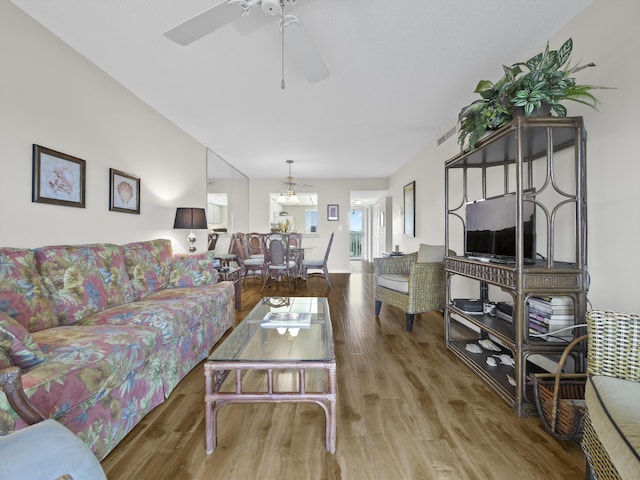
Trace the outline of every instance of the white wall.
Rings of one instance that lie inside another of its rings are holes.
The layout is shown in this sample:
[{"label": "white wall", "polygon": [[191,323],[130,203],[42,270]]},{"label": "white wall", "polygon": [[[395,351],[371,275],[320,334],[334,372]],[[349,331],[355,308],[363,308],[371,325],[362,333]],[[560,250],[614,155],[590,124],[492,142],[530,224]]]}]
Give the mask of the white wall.
[{"label": "white wall", "polygon": [[[6,0],[0,0],[0,164],[2,168],[0,195],[0,246],[29,247],[66,243],[112,242],[118,243],[162,237],[172,239],[175,251],[187,251],[186,231],[172,229],[176,207],[206,207],[206,152],[204,147],[130,93],[90,62],[51,34]],[[86,209],[31,203],[32,162],[32,144],[38,144],[86,160]],[[141,215],[136,215],[109,211],[109,167],[141,177]],[[199,247],[206,248],[206,232],[199,232]]]},{"label": "white wall", "polygon": [[[637,139],[639,128],[640,97],[637,84],[640,77],[640,64],[637,60],[637,53],[640,49],[640,37],[637,33],[637,22],[640,17],[640,2],[633,0],[596,0],[549,41],[551,48],[558,48],[569,36],[574,40],[573,64],[593,62],[598,66],[578,72],[577,82],[612,87],[616,90],[599,90],[595,92],[601,103],[598,112],[571,102],[567,105],[570,115],[583,116],[588,134],[587,158],[588,198],[588,256],[591,285],[588,297],[594,308],[640,312],[640,256],[638,252],[640,233],[640,158]],[[400,244],[403,251],[415,251],[420,243],[444,243],[444,161],[458,153],[455,136],[441,146],[428,145],[391,177],[390,188],[393,194],[394,226],[393,244]],[[404,238],[402,234],[402,219],[397,212],[402,202],[402,186],[412,180],[416,181],[417,217],[416,238]],[[519,58],[504,59],[505,64],[526,59],[544,48],[545,44],[537,44]],[[479,79],[470,78],[468,87],[472,90]],[[454,248],[461,248],[462,242],[451,241]],[[501,66],[496,65],[495,78],[499,78]],[[453,126],[458,112],[450,112]]]}]

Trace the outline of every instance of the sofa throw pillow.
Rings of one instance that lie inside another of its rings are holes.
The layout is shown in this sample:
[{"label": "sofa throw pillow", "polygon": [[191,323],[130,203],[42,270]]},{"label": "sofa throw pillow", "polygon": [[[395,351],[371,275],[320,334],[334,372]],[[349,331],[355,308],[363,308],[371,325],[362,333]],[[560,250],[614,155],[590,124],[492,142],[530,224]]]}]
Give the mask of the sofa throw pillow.
[{"label": "sofa throw pillow", "polygon": [[171,268],[170,283],[170,288],[193,287],[215,284],[217,281],[218,273],[214,266],[214,251],[209,251],[198,254],[178,254],[174,255]]},{"label": "sofa throw pillow", "polygon": [[59,325],[58,320],[49,291],[45,288],[37,271],[34,252],[28,249],[8,248],[0,248],[0,311],[5,313],[14,319],[29,331],[33,332],[57,326]]},{"label": "sofa throw pillow", "polygon": [[172,259],[173,254],[170,240],[166,239],[157,239],[155,240],[130,243],[123,246],[125,254],[126,269],[130,280],[132,284],[136,299],[139,300],[157,291],[165,288],[169,285]]},{"label": "sofa throw pillow", "polygon": [[418,253],[417,263],[424,263],[443,262],[445,255],[445,249],[444,245],[434,245],[420,244],[419,248]]},{"label": "sofa throw pillow", "polygon": [[38,270],[44,284],[51,293],[55,310],[61,325],[73,325],[86,317],[111,307],[127,303],[133,300],[133,290],[125,267],[123,247],[111,244],[92,244],[94,245],[51,246],[34,249]]},{"label": "sofa throw pillow", "polygon": [[8,354],[12,362],[17,366],[23,368],[28,368],[43,362],[46,358],[44,354],[31,335],[25,328],[11,317],[3,313],[0,313],[0,348]]}]

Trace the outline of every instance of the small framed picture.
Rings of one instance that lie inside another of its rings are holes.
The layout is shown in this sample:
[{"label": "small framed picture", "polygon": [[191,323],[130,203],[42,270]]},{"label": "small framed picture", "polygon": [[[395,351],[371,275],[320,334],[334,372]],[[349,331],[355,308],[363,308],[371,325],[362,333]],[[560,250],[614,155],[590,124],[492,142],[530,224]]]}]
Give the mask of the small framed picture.
[{"label": "small framed picture", "polygon": [[337,204],[328,204],[327,209],[327,220],[330,221],[338,221],[339,219],[339,205]]},{"label": "small framed picture", "polygon": [[140,214],[140,178],[115,169],[110,168],[110,185],[109,210],[124,213]]},{"label": "small framed picture", "polygon": [[81,208],[85,207],[86,161],[51,149],[33,144],[32,190],[32,201],[37,202]]}]

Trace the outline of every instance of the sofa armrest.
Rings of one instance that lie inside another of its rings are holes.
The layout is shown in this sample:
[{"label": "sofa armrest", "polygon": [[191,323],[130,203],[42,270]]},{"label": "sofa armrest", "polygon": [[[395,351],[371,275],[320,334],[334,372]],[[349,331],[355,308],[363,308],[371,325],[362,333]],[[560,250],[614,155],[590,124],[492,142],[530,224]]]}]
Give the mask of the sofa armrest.
[{"label": "sofa armrest", "polygon": [[205,285],[211,285],[218,282],[218,272],[214,267],[214,251],[208,251],[198,254],[175,254],[172,259],[169,288],[191,287]]},{"label": "sofa armrest", "polygon": [[47,418],[42,414],[31,404],[24,391],[21,378],[21,369],[15,366],[0,370],[0,388],[5,394],[10,405],[13,409],[27,424],[31,425],[37,423]]},{"label": "sofa armrest", "polygon": [[606,311],[591,311],[587,313],[588,337],[588,374],[593,375],[604,375],[631,381],[640,382],[640,337],[640,315]]},{"label": "sofa armrest", "polygon": [[402,256],[395,256],[380,258],[374,258],[375,276],[389,274],[408,275],[412,265],[416,263],[417,257],[417,252],[416,252]]}]

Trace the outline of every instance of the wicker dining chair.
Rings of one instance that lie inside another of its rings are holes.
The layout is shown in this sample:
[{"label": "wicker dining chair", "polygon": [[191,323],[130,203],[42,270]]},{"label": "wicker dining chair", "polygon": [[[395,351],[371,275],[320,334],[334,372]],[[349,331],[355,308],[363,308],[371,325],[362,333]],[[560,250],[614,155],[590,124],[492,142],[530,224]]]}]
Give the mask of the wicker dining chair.
[{"label": "wicker dining chair", "polygon": [[286,278],[291,288],[291,280],[296,271],[296,262],[289,257],[289,249],[284,240],[274,235],[269,237],[266,247],[265,268],[261,293],[268,285],[271,280],[280,280]]},{"label": "wicker dining chair", "polygon": [[248,258],[242,239],[239,237],[234,238],[234,246],[233,250],[236,261],[242,270],[242,276],[243,282],[248,276],[255,277],[262,277],[265,273],[265,258]]},{"label": "wicker dining chair", "polygon": [[[321,259],[302,259],[302,277],[305,282],[309,277],[320,276],[324,278],[327,282],[329,289],[331,289],[331,282],[327,264],[333,241],[334,237],[334,233],[331,233],[327,248],[324,257]],[[313,272],[309,273],[310,270],[316,270]]]}]

